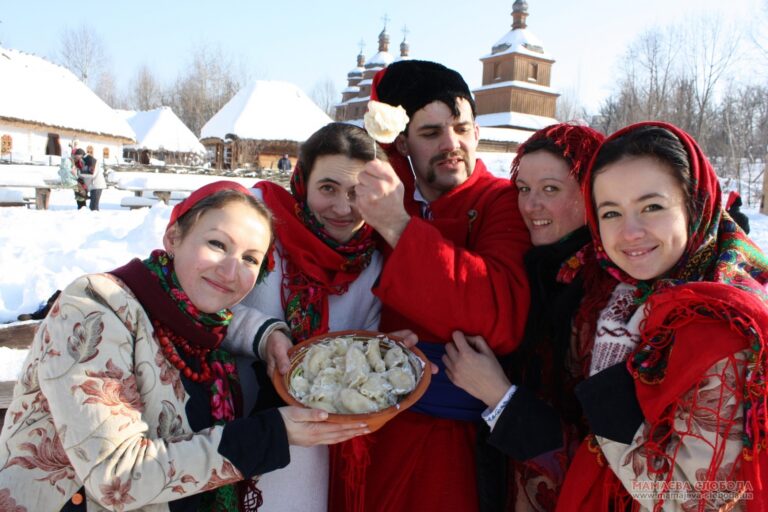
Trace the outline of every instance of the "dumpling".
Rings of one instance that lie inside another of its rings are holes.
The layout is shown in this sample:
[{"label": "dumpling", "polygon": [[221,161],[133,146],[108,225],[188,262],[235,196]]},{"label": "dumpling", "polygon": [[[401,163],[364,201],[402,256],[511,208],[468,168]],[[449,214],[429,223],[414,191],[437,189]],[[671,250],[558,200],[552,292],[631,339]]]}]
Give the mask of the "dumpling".
[{"label": "dumpling", "polygon": [[370,367],[366,357],[362,349],[362,344],[354,343],[348,350],[345,359],[345,365],[344,384],[349,387],[353,388],[364,382],[370,372]]},{"label": "dumpling", "polygon": [[330,366],[332,353],[333,353],[332,349],[323,344],[316,344],[309,348],[303,360],[303,366],[306,377],[311,382],[319,372],[324,368]]},{"label": "dumpling", "polygon": [[339,396],[340,402],[344,410],[353,414],[359,414],[373,412],[379,409],[375,402],[364,396],[359,392],[353,389],[345,388],[340,391]]},{"label": "dumpling", "polygon": [[310,384],[308,380],[300,375],[296,375],[291,381],[292,395],[300,400],[309,392],[310,388]]},{"label": "dumpling", "polygon": [[410,368],[396,367],[387,371],[386,375],[388,380],[392,386],[392,392],[398,395],[407,394],[415,388],[415,377]]},{"label": "dumpling", "polygon": [[368,341],[366,352],[367,360],[374,372],[382,373],[387,369],[384,361],[381,356],[379,340],[377,339],[373,339]]},{"label": "dumpling", "polygon": [[343,337],[338,337],[331,339],[328,343],[329,348],[331,348],[336,356],[344,356],[348,350],[349,344],[349,338]]},{"label": "dumpling", "polygon": [[359,392],[365,396],[375,401],[380,404],[384,404],[391,405],[388,396],[393,387],[388,380],[381,374],[377,373],[371,373],[363,384],[359,388]]},{"label": "dumpling", "polygon": [[400,346],[396,345],[387,350],[386,354],[384,355],[384,359],[387,369],[393,368],[397,366],[404,366],[407,362],[407,357],[404,352]]},{"label": "dumpling", "polygon": [[324,410],[329,413],[338,413],[338,409],[334,406],[333,402],[326,398],[313,398],[301,403],[303,403],[310,407]]}]

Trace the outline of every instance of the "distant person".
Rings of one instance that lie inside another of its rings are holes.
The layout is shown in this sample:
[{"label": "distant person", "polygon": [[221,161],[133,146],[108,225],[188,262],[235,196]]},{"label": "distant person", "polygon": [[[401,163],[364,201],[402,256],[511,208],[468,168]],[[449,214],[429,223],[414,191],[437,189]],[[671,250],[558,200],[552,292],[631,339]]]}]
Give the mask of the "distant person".
[{"label": "distant person", "polygon": [[80,148],[76,148],[73,143],[74,150],[72,154],[73,171],[76,177],[76,183],[74,187],[74,194],[78,210],[86,206],[88,197],[88,188],[85,178],[81,173],[81,171],[84,166],[83,158],[86,154],[84,150]]},{"label": "distant person", "polygon": [[741,212],[742,200],[740,194],[736,191],[731,191],[729,194],[726,205],[726,211],[731,217],[742,229],[747,234],[749,234],[750,230],[749,218],[745,214]]},{"label": "distant person", "polygon": [[281,175],[289,175],[292,169],[292,165],[288,154],[284,154],[278,161],[278,168]]},{"label": "distant person", "polygon": [[[99,210],[100,199],[102,192],[106,187],[106,181],[103,170],[98,164],[98,160],[91,155],[87,155],[82,149],[78,149],[75,154],[79,177],[78,182],[82,179],[83,186],[86,192],[86,196],[90,199],[89,208],[93,211]],[[78,209],[85,207],[85,199],[78,199]],[[76,199],[77,197],[77,187],[76,189]]]},{"label": "distant person", "polygon": [[233,357],[220,347],[232,318],[231,308],[253,289],[272,239],[271,214],[249,191],[236,183],[221,181],[204,186],[173,208],[163,239],[164,250],[155,250],[144,260],[135,259],[111,272],[81,276],[64,289],[38,331],[13,396],[0,438],[0,511],[74,511],[97,510],[189,511],[254,510],[253,477],[285,466],[289,461],[289,445],[310,446],[337,442],[367,431],[358,425],[325,423],[327,412],[299,407],[281,407],[243,415]]}]

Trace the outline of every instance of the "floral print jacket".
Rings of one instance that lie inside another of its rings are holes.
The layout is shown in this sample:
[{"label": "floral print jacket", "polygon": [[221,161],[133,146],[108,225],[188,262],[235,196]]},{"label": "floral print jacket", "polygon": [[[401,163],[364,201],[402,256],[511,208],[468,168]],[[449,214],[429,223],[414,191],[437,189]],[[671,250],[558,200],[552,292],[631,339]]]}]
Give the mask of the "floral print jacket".
[{"label": "floral print jacket", "polygon": [[[123,282],[110,274],[84,275],[66,288],[37,332],[19,380],[0,437],[0,510],[19,512],[56,511],[69,504],[81,501],[83,486],[87,510],[126,510],[169,511],[169,502],[183,503],[188,497],[288,464],[288,448],[285,428],[276,409],[262,413],[257,417],[241,418],[223,426],[192,427],[189,414],[193,388],[163,356],[146,311]],[[191,508],[174,506],[174,510]]]}]

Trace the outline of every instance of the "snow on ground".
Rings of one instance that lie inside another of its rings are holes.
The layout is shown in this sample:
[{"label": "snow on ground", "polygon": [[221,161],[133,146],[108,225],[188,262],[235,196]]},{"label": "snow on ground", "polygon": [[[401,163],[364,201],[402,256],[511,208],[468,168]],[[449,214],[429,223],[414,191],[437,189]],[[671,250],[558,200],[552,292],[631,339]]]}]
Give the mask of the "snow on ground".
[{"label": "snow on ground", "polygon": [[[131,210],[120,207],[122,197],[134,195],[129,191],[110,188],[104,191],[101,202],[102,211],[76,210],[72,190],[53,190],[49,210],[38,210],[21,207],[0,207],[0,312],[0,323],[15,321],[19,314],[35,312],[55,290],[60,289],[82,274],[107,271],[115,268],[135,257],[146,257],[152,249],[161,247],[161,239],[172,208],[160,203],[150,208]],[[194,187],[220,179],[220,177],[142,173],[118,173],[117,177],[122,184],[163,188],[175,185],[183,188]],[[768,216],[759,214],[755,209],[744,209],[751,222],[751,236],[764,251],[768,251]],[[24,351],[0,350],[0,381],[15,379],[20,369]],[[23,166],[28,178],[34,180],[55,176],[55,168]],[[0,166],[0,185],[11,182],[11,173],[16,175],[14,183],[23,182],[14,166]],[[250,187],[256,179],[234,179]]]}]

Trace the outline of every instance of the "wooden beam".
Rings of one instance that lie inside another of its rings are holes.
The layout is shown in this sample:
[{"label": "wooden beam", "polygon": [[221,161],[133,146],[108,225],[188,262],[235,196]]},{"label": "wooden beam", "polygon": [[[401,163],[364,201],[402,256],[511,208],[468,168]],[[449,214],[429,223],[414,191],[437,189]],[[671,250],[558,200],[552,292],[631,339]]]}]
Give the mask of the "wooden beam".
[{"label": "wooden beam", "polygon": [[27,349],[31,344],[37,329],[42,320],[28,320],[30,321],[16,322],[9,324],[0,324],[0,347],[5,347],[15,349]]},{"label": "wooden beam", "polygon": [[[764,159],[763,182],[763,186],[762,195],[760,203],[760,213],[768,215],[768,160]],[[768,153],[765,158],[768,159]]]},{"label": "wooden beam", "polygon": [[16,383],[15,381],[4,381],[0,383],[0,410],[4,410],[8,408],[11,403],[13,396],[13,390]]}]

